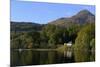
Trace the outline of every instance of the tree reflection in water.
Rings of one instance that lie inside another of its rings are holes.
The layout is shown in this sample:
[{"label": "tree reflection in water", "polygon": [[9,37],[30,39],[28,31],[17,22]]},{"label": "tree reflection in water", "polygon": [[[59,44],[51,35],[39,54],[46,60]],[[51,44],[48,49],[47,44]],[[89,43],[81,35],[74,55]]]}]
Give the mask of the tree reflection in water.
[{"label": "tree reflection in water", "polygon": [[95,61],[95,52],[96,51],[92,52],[89,50],[75,50],[74,52],[75,62],[84,62]]},{"label": "tree reflection in water", "polygon": [[80,51],[65,51],[62,53],[55,51],[38,51],[26,50],[22,50],[21,52],[16,50],[12,50],[11,53],[11,66],[21,66],[25,65],[23,66],[28,65],[35,65],[50,64],[65,63],[81,62],[95,61],[95,51],[91,51],[93,52],[89,51],[82,51],[84,50]]}]

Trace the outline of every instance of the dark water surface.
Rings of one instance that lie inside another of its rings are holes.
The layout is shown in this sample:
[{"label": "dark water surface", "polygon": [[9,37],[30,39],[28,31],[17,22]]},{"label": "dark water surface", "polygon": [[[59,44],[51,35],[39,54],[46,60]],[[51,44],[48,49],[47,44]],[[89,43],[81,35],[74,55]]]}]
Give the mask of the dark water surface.
[{"label": "dark water surface", "polygon": [[40,51],[26,50],[19,50],[21,51],[15,50],[11,50],[11,66],[20,66],[35,65],[50,64],[66,63],[83,62],[95,61],[95,53],[94,52],[86,51],[66,51],[62,52],[56,51]]}]

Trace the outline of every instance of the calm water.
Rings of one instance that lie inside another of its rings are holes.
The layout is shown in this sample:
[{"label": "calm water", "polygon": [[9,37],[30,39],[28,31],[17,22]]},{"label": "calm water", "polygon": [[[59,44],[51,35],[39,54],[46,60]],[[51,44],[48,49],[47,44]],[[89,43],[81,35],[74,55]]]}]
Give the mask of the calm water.
[{"label": "calm water", "polygon": [[11,50],[11,66],[18,66],[33,65],[38,65],[47,64],[51,64],[66,63],[81,62],[95,61],[95,53],[94,52],[86,51],[66,51],[62,52],[52,51],[37,51],[27,50],[23,50],[17,51],[19,50]]}]

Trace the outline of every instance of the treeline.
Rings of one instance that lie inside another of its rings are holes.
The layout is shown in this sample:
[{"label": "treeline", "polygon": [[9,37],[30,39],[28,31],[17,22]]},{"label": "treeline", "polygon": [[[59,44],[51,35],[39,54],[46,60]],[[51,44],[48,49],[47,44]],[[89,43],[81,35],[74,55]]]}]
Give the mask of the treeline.
[{"label": "treeline", "polygon": [[[31,31],[24,31],[20,32],[12,31],[11,34],[11,48],[56,48],[58,44],[63,44],[71,41],[74,45],[74,43],[76,44],[81,43],[79,44],[83,43],[79,40],[83,39],[80,37],[82,37],[85,39],[83,40],[87,41],[86,39],[91,36],[91,34],[87,35],[86,38],[84,37],[83,36],[84,36],[88,33],[83,31],[85,30],[81,28],[84,28],[82,27],[86,28],[87,31],[89,25],[91,26],[91,24],[80,25],[77,24],[75,25],[70,26],[69,28],[61,27],[54,25],[48,24],[46,25],[43,27],[42,27],[41,31],[33,31],[35,30]],[[90,28],[88,29],[94,30],[94,28]],[[91,42],[95,40],[92,38],[93,40]],[[80,30],[81,33],[79,33]],[[94,25],[93,22],[92,24]],[[85,43],[87,43],[85,42],[83,42]],[[77,34],[78,33],[78,36]]]},{"label": "treeline", "polygon": [[80,30],[81,26],[76,24],[77,25],[73,25],[68,28],[56,26],[57,25],[48,24],[43,27],[42,28],[40,31],[30,30],[32,31],[20,31],[22,32],[15,31],[11,31],[11,48],[56,48],[58,44],[63,44],[68,42],[71,41],[74,43],[75,39],[77,36],[77,32]]}]

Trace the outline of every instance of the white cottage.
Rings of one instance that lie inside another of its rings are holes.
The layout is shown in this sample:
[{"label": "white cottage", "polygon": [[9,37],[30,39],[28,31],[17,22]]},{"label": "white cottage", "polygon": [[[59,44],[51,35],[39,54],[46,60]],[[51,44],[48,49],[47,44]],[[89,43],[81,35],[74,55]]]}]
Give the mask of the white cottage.
[{"label": "white cottage", "polygon": [[68,42],[70,43],[65,43],[63,44],[69,47],[72,46],[72,42]]}]

